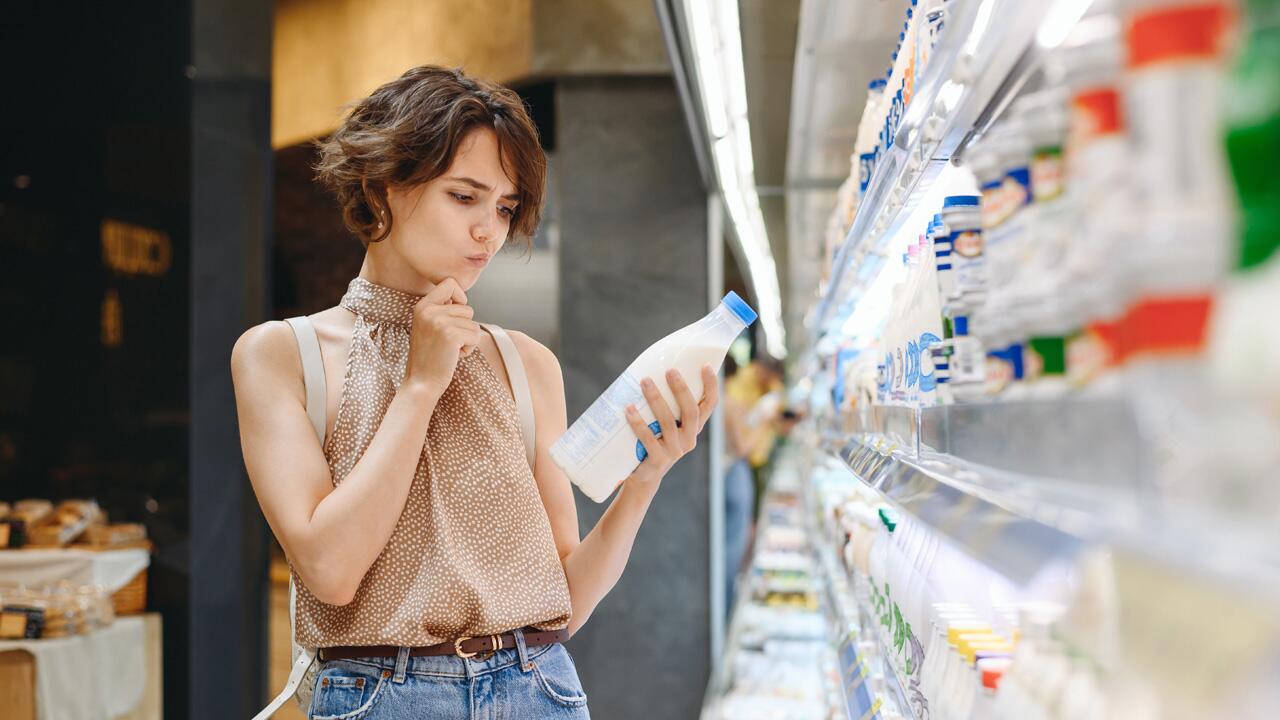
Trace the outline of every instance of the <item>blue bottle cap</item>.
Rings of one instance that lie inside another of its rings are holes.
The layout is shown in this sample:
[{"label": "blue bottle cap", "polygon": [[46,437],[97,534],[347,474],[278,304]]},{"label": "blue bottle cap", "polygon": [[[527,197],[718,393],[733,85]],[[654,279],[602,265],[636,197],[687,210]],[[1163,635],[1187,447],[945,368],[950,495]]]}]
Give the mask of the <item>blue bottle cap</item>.
[{"label": "blue bottle cap", "polygon": [[955,335],[960,336],[967,336],[969,333],[967,316],[960,316],[953,318],[953,330]]},{"label": "blue bottle cap", "polygon": [[944,201],[944,208],[959,207],[975,207],[979,205],[981,197],[972,195],[947,196]]},{"label": "blue bottle cap", "polygon": [[747,325],[751,325],[758,317],[757,313],[738,295],[734,291],[729,291],[722,300],[722,303]]}]

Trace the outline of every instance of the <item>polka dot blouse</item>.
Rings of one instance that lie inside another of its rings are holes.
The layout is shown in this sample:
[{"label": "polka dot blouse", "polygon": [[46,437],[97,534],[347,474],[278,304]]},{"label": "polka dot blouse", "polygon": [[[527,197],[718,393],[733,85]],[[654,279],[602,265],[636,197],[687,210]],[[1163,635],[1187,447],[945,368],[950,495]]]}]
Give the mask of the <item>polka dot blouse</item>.
[{"label": "polka dot blouse", "polygon": [[[515,402],[480,351],[461,358],[452,381],[435,408],[407,501],[390,541],[367,572],[352,602],[339,608],[316,600],[298,577],[296,632],[299,643],[315,647],[375,645],[426,646],[466,636],[489,635],[527,626],[553,630],[567,626],[571,606],[566,578],[555,546],[550,524],[528,463]],[[412,308],[419,298],[356,277],[339,304],[357,316],[335,428],[324,447],[335,485],[342,482],[368,447],[403,378],[407,361]]]}]

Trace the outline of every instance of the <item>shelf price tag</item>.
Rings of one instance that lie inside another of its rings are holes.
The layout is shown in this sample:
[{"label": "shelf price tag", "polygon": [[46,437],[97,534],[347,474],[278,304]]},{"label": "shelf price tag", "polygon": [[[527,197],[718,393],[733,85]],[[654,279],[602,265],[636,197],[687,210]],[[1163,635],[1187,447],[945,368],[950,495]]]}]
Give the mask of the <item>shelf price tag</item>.
[{"label": "shelf price tag", "polygon": [[850,718],[863,716],[873,705],[866,679],[870,674],[870,668],[866,660],[858,653],[855,638],[851,635],[842,642],[838,651],[841,675],[841,684],[846,702],[847,713]]},{"label": "shelf price tag", "polygon": [[860,716],[860,720],[871,720],[877,716],[883,704],[883,699],[878,697],[868,710]]}]

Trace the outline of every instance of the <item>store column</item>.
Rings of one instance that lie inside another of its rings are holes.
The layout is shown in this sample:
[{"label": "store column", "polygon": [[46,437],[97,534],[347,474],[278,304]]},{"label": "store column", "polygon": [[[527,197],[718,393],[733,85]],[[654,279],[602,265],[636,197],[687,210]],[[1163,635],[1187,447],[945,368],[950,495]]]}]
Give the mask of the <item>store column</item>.
[{"label": "store column", "polygon": [[189,718],[250,718],[261,706],[265,695],[267,531],[244,472],[239,445],[229,359],[232,346],[243,329],[266,319],[271,195],[270,96],[272,4],[238,0],[228,3],[195,0],[192,5],[194,60],[186,72],[192,81],[192,186],[190,504],[190,683]]},{"label": "store column", "polygon": [[[557,191],[561,199],[559,353],[565,379],[569,418],[571,422],[652,342],[707,313],[709,290],[707,201],[672,78],[615,76],[606,78],[570,78],[557,83]],[[698,448],[673,468],[651,506],[622,579],[570,643],[594,716],[617,719],[697,717],[709,671],[710,615],[710,556],[708,524],[709,446],[702,437]],[[605,508],[578,494],[579,521],[584,533],[592,528]]]}]

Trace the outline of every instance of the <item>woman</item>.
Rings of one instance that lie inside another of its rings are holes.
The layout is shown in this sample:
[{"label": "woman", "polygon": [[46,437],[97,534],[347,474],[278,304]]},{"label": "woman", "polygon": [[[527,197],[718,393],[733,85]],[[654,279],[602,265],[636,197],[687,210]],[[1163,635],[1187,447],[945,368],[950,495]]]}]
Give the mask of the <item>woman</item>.
[{"label": "woman", "polygon": [[596,527],[580,541],[571,485],[548,455],[566,427],[565,399],[559,363],[548,349],[520,333],[511,334],[529,378],[536,428],[532,469],[525,451],[512,390],[495,340],[475,321],[465,295],[509,237],[527,243],[538,224],[546,164],[530,118],[515,93],[447,69],[425,66],[411,70],[357,103],[340,128],[320,146],[319,178],[337,195],[346,226],[366,244],[366,260],[339,305],[312,316],[328,383],[323,443],[308,420],[300,348],[288,324],[272,321],[246,331],[233,349],[232,364],[245,463],[265,517],[289,559],[298,587],[296,637],[303,646],[319,647],[322,662],[310,717],[587,717],[586,697],[562,641],[578,629],[620,577],[648,506],[669,468],[690,449],[717,402],[715,373],[703,367],[704,397],[697,401],[677,372],[664,377],[680,406],[680,426],[652,378],[642,384],[663,432],[656,438],[632,407],[626,417],[650,455],[626,480]]}]

